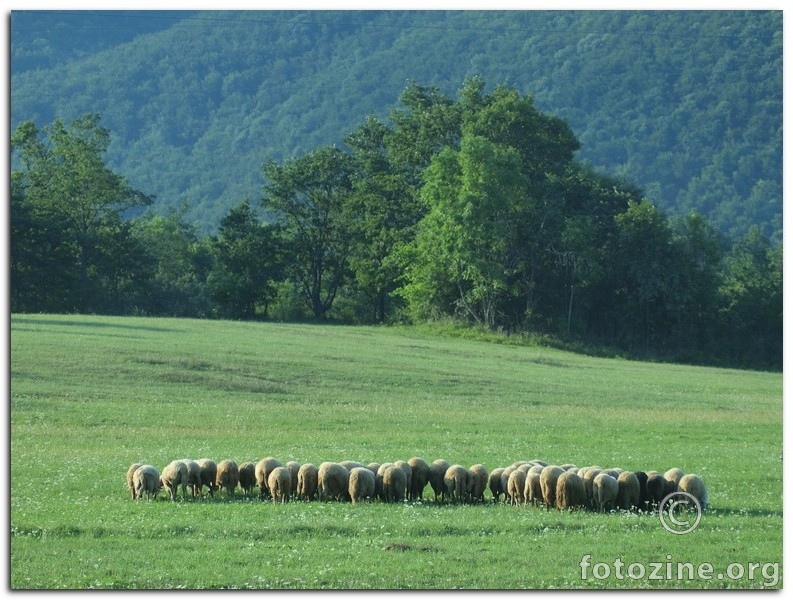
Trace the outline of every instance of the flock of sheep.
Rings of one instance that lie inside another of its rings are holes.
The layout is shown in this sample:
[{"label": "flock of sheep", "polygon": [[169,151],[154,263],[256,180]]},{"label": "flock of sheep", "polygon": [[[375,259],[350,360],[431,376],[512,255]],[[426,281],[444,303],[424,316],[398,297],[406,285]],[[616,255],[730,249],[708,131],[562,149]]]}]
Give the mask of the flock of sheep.
[{"label": "flock of sheep", "polygon": [[489,472],[481,463],[468,468],[439,459],[430,464],[418,457],[392,463],[324,462],[317,467],[310,463],[301,465],[293,461],[282,464],[275,458],[267,457],[257,463],[245,462],[239,465],[234,460],[173,460],[160,473],[155,466],[137,463],[131,465],[127,473],[127,483],[133,500],[155,498],[163,487],[175,502],[180,486],[183,498],[188,498],[188,488],[193,498],[202,496],[204,486],[211,495],[224,488],[227,496],[233,496],[237,487],[250,496],[258,485],[260,498],[280,502],[292,500],[350,501],[354,503],[378,499],[384,502],[418,501],[423,499],[426,486],[431,485],[435,502],[485,502],[485,490],[490,490],[493,502],[503,501],[513,505],[537,504],[562,510],[589,509],[602,512],[612,510],[649,510],[657,506],[671,492],[682,491],[694,495],[704,510],[708,504],[707,490],[701,478],[674,467],[662,474],[656,471],[625,471],[619,468],[577,467],[571,464],[551,465],[539,460],[523,461]]}]

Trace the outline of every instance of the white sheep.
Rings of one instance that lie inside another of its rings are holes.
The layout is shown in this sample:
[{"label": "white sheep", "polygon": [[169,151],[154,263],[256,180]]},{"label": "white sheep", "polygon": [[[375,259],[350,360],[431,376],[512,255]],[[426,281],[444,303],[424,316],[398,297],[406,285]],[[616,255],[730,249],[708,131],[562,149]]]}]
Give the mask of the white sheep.
[{"label": "white sheep", "polygon": [[593,485],[593,492],[598,511],[604,512],[608,509],[614,508],[619,488],[617,479],[605,472],[601,472],[594,478]]},{"label": "white sheep", "polygon": [[556,505],[559,510],[571,510],[585,507],[586,498],[583,481],[573,470],[568,469],[559,476],[556,486]]},{"label": "white sheep", "polygon": [[467,492],[469,499],[473,502],[484,502],[484,493],[488,483],[488,472],[485,466],[481,464],[474,464],[468,470],[468,481]]},{"label": "white sheep", "polygon": [[369,468],[365,467],[355,467],[350,471],[348,489],[352,504],[365,500],[374,498],[375,494],[375,476]]},{"label": "white sheep", "polygon": [[442,500],[446,500],[446,490],[444,478],[446,473],[450,466],[448,462],[442,459],[437,459],[430,465],[428,479],[434,493],[436,502],[438,502],[440,496]]},{"label": "white sheep", "polygon": [[184,499],[186,499],[187,493],[187,488],[189,477],[189,472],[187,464],[181,460],[175,460],[166,465],[161,474],[162,485],[170,495],[172,501],[176,501],[176,495],[178,486],[182,485],[182,494]]},{"label": "white sheep", "polygon": [[139,467],[143,466],[143,463],[133,463],[128,469],[126,475],[126,479],[127,485],[132,497],[132,500],[136,500],[136,495],[135,486],[133,480],[133,476],[135,472]]},{"label": "white sheep", "polygon": [[395,464],[386,467],[383,472],[383,478],[382,482],[383,490],[383,497],[386,502],[403,502],[405,491],[407,488],[407,479],[405,470]]},{"label": "white sheep", "polygon": [[452,502],[462,502],[466,500],[468,484],[468,469],[456,463],[448,468],[444,476],[444,482],[448,499]]},{"label": "white sheep", "polygon": [[282,467],[277,467],[270,472],[268,479],[268,488],[270,491],[273,503],[279,502],[282,503],[286,502],[290,499],[292,487],[292,475],[288,468]]},{"label": "white sheep", "polygon": [[318,496],[321,501],[334,500],[344,501],[348,499],[349,475],[349,471],[340,464],[326,461],[320,464],[318,471]]},{"label": "white sheep", "polygon": [[540,482],[544,505],[547,510],[556,505],[556,490],[558,478],[564,471],[560,466],[549,465],[544,467],[541,473]]},{"label": "white sheep", "polygon": [[263,499],[270,496],[270,492],[268,486],[268,477],[272,470],[283,465],[278,460],[272,457],[266,457],[257,462],[255,469],[255,475],[257,484],[260,486],[260,498]]},{"label": "white sheep", "polygon": [[227,496],[234,496],[236,488],[239,483],[239,468],[235,461],[228,459],[224,459],[218,463],[217,467],[216,482],[216,486],[219,490],[225,488]]},{"label": "white sheep", "polygon": [[510,505],[519,505],[525,503],[525,495],[524,497],[527,474],[526,471],[515,467],[509,475],[507,485],[507,493],[510,499]]},{"label": "white sheep", "polygon": [[678,485],[679,492],[680,491],[688,493],[695,497],[700,504],[702,510],[706,510],[708,507],[708,492],[703,480],[698,475],[692,474],[685,474],[680,479]]},{"label": "white sheep", "polygon": [[298,473],[298,481],[296,491],[298,499],[309,501],[313,500],[316,494],[318,483],[318,470],[316,466],[311,463],[306,463],[301,466]]},{"label": "white sheep", "polygon": [[153,465],[141,465],[133,472],[133,483],[135,496],[138,500],[142,499],[143,493],[145,492],[147,500],[156,499],[161,487],[160,474],[158,470]]},{"label": "white sheep", "polygon": [[624,510],[631,510],[639,507],[641,492],[639,480],[634,472],[624,471],[617,477],[618,485],[618,491],[616,503],[618,507]]},{"label": "white sheep", "polygon": [[418,501],[422,500],[424,490],[428,482],[429,474],[429,466],[421,457],[413,457],[407,461],[412,470],[412,475],[409,498],[412,501]]}]

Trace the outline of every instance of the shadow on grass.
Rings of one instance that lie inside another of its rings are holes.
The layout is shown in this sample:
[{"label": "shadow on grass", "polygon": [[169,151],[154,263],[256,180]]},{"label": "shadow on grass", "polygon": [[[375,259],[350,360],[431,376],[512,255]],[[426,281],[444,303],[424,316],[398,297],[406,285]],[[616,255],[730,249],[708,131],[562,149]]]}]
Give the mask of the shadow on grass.
[{"label": "shadow on grass", "polygon": [[125,317],[125,323],[113,322],[105,322],[93,320],[85,320],[78,317],[61,320],[53,319],[43,319],[14,315],[11,319],[11,329],[24,329],[17,326],[20,325],[35,325],[88,328],[95,329],[121,329],[137,331],[156,332],[174,332],[183,331],[180,329],[147,325],[129,324],[134,323],[134,319],[129,317]]}]

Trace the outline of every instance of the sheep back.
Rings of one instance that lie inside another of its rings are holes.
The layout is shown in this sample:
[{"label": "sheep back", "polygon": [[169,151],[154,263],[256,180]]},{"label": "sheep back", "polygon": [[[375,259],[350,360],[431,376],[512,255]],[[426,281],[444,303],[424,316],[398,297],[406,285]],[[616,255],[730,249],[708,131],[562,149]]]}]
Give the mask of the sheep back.
[{"label": "sheep back", "polygon": [[703,480],[698,475],[692,474],[687,474],[682,476],[678,484],[679,491],[686,492],[694,496],[700,504],[703,510],[708,508],[708,496],[706,487]]},{"label": "sheep back", "polygon": [[270,472],[268,479],[268,488],[270,491],[273,503],[278,502],[283,503],[289,500],[291,495],[292,483],[292,476],[290,470],[284,467],[277,467]]},{"label": "sheep back", "polygon": [[567,470],[559,476],[557,481],[556,496],[556,505],[559,510],[570,510],[584,507],[586,502],[583,480],[573,470]]},{"label": "sheep back", "polygon": [[468,487],[467,492],[470,499],[475,502],[484,502],[484,493],[488,483],[488,472],[485,466],[481,464],[474,464],[468,470]]},{"label": "sheep back", "polygon": [[423,499],[424,490],[428,482],[429,474],[429,466],[421,457],[412,457],[407,462],[412,470],[412,477],[410,487],[409,499],[414,501]]},{"label": "sheep back", "polygon": [[256,485],[255,468],[255,464],[252,462],[244,462],[238,466],[239,474],[239,485],[245,495],[249,495],[253,490]]},{"label": "sheep back", "polygon": [[541,471],[540,483],[544,506],[548,509],[555,506],[556,500],[556,490],[558,478],[564,471],[558,466],[548,465]]},{"label": "sheep back", "polygon": [[272,457],[266,457],[257,462],[255,469],[256,484],[260,486],[260,498],[270,497],[270,492],[268,486],[268,478],[273,469],[282,466],[278,460]]},{"label": "sheep back", "polygon": [[141,465],[134,471],[132,476],[136,499],[140,500],[145,492],[147,500],[155,499],[160,490],[161,484],[159,471],[153,465]]},{"label": "sheep back", "polygon": [[497,503],[501,494],[504,493],[501,483],[501,475],[505,468],[496,468],[488,475],[488,487],[493,498],[493,502]]},{"label": "sheep back", "polygon": [[617,479],[605,472],[601,472],[595,478],[593,482],[593,491],[598,510],[602,512],[614,507],[619,487]]},{"label": "sheep back", "polygon": [[640,485],[637,477],[633,472],[625,471],[621,473],[617,479],[618,483],[618,488],[617,505],[624,510],[631,510],[639,506],[640,496]]},{"label": "sheep back", "polygon": [[176,500],[177,489],[181,485],[184,499],[187,494],[186,490],[188,482],[188,466],[181,460],[174,460],[164,467],[161,476],[163,486],[170,495],[172,501]]},{"label": "sheep back", "polygon": [[216,486],[219,490],[225,488],[227,496],[233,496],[236,488],[239,483],[239,468],[235,461],[228,459],[224,459],[217,464]]},{"label": "sheep back", "polygon": [[435,496],[436,503],[440,496],[444,501],[446,498],[446,490],[444,478],[446,473],[450,466],[448,462],[442,459],[437,459],[429,466],[428,480]]},{"label": "sheep back", "polygon": [[298,499],[309,501],[313,500],[316,494],[318,483],[318,470],[316,466],[311,463],[306,463],[301,466],[298,472],[298,481],[296,491]]},{"label": "sheep back", "polygon": [[352,503],[357,503],[368,498],[374,498],[375,494],[375,475],[371,470],[366,467],[355,467],[350,471],[348,489]]},{"label": "sheep back", "polygon": [[136,499],[136,495],[135,486],[133,478],[135,471],[143,465],[142,463],[133,463],[128,469],[126,475],[126,479],[127,485],[132,497],[132,501]]},{"label": "sheep back", "polygon": [[318,471],[318,494],[320,500],[325,501],[332,499],[341,501],[346,500],[349,484],[349,471],[340,464],[331,462],[324,462],[320,464]]},{"label": "sheep back", "polygon": [[404,496],[407,484],[407,478],[404,470],[395,463],[384,468],[382,476],[383,496],[385,502],[403,502]]},{"label": "sheep back", "polygon": [[210,496],[214,495],[217,470],[217,464],[211,459],[204,458],[196,461],[200,469],[200,473],[201,487],[207,486],[209,490]]},{"label": "sheep back", "polygon": [[527,472],[518,468],[516,468],[509,474],[507,486],[507,492],[510,498],[510,504],[514,505],[525,504],[525,487],[527,475]]},{"label": "sheep back", "polygon": [[468,469],[456,463],[448,468],[444,476],[444,482],[448,499],[452,502],[463,502],[466,498],[467,491]]}]

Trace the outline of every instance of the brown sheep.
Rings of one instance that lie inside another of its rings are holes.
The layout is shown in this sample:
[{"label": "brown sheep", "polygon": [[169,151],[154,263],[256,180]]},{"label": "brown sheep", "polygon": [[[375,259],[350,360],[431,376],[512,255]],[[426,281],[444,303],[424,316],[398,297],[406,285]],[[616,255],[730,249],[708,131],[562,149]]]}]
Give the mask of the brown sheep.
[{"label": "brown sheep", "polygon": [[501,481],[502,489],[505,494],[505,503],[511,503],[511,498],[508,484],[509,478],[512,472],[519,468],[513,464],[509,466],[504,469],[501,475]]},{"label": "brown sheep", "polygon": [[628,471],[624,471],[617,477],[618,485],[617,506],[624,510],[631,510],[638,508],[640,499],[640,486],[639,481],[635,473]]},{"label": "brown sheep", "polygon": [[196,461],[199,466],[200,470],[201,490],[204,485],[208,487],[210,496],[214,495],[217,470],[217,464],[211,459],[204,458]]},{"label": "brown sheep", "polygon": [[671,468],[665,472],[663,476],[665,480],[670,483],[666,486],[667,495],[678,490],[679,481],[680,481],[684,474],[683,470],[679,468]]},{"label": "brown sheep", "polygon": [[586,498],[583,481],[574,471],[568,470],[561,474],[557,480],[556,495],[556,505],[559,510],[572,510],[585,507]]},{"label": "brown sheep", "polygon": [[239,485],[242,490],[244,495],[248,496],[252,493],[253,489],[256,485],[255,468],[255,464],[252,462],[245,462],[239,465]]},{"label": "brown sheep", "polygon": [[292,479],[292,495],[295,495],[297,491],[298,479],[299,472],[301,465],[296,461],[288,461],[285,466],[290,472]]},{"label": "brown sheep", "polygon": [[439,502],[439,495],[442,500],[446,500],[446,490],[444,478],[446,472],[450,466],[448,462],[442,459],[437,459],[430,465],[429,469],[428,480],[433,490],[435,497],[435,502]]},{"label": "brown sheep", "polygon": [[133,482],[136,498],[140,501],[145,491],[147,500],[156,499],[161,487],[160,473],[153,465],[142,465],[133,472]]},{"label": "brown sheep", "polygon": [[184,499],[186,499],[189,473],[187,465],[182,460],[174,460],[163,469],[161,476],[162,485],[170,495],[172,501],[176,501],[177,490],[180,485],[182,486],[182,494]]},{"label": "brown sheep", "polygon": [[298,473],[298,481],[296,491],[298,499],[309,501],[313,500],[316,494],[318,483],[318,468],[311,463],[306,463],[301,466]]},{"label": "brown sheep", "polygon": [[402,502],[404,499],[404,494],[407,487],[407,480],[405,471],[394,463],[383,470],[383,495],[385,502]]},{"label": "brown sheep", "polygon": [[413,457],[407,461],[412,470],[412,475],[409,498],[412,501],[422,501],[424,490],[428,482],[429,474],[429,466],[421,457]]},{"label": "brown sheep", "polygon": [[543,468],[541,475],[540,482],[544,505],[547,511],[556,504],[556,490],[558,478],[564,471],[558,466],[549,465]]},{"label": "brown sheep", "polygon": [[349,475],[349,471],[340,464],[332,462],[324,462],[320,464],[318,471],[318,496],[321,501],[334,500],[344,501],[348,499]]},{"label": "brown sheep", "polygon": [[386,501],[385,493],[383,485],[383,480],[385,471],[388,467],[393,466],[394,463],[387,462],[379,465],[375,475],[375,494],[377,498],[384,502]]},{"label": "brown sheep", "polygon": [[368,499],[373,499],[375,494],[375,476],[369,468],[365,467],[354,467],[350,472],[348,489],[352,504]]},{"label": "brown sheep", "polygon": [[132,497],[132,500],[136,500],[136,495],[135,486],[133,480],[133,476],[135,472],[139,467],[143,466],[143,463],[133,463],[129,468],[126,474],[127,485]]},{"label": "brown sheep", "polygon": [[283,465],[278,460],[272,457],[266,457],[257,462],[255,469],[255,475],[257,484],[260,486],[260,498],[263,499],[270,496],[270,492],[268,486],[268,477],[272,470]]},{"label": "brown sheep", "polygon": [[232,460],[226,459],[219,462],[217,466],[216,482],[216,487],[220,490],[226,488],[226,496],[234,496],[235,490],[239,482],[239,469],[237,463]]},{"label": "brown sheep", "polygon": [[582,477],[584,485],[587,502],[590,508],[596,508],[596,502],[594,496],[593,484],[596,476],[601,473],[601,469],[594,467],[588,467]]},{"label": "brown sheep", "polygon": [[279,502],[282,503],[286,502],[290,499],[292,486],[292,476],[290,471],[284,467],[277,467],[270,472],[268,479],[268,488],[270,491],[273,503]]}]

